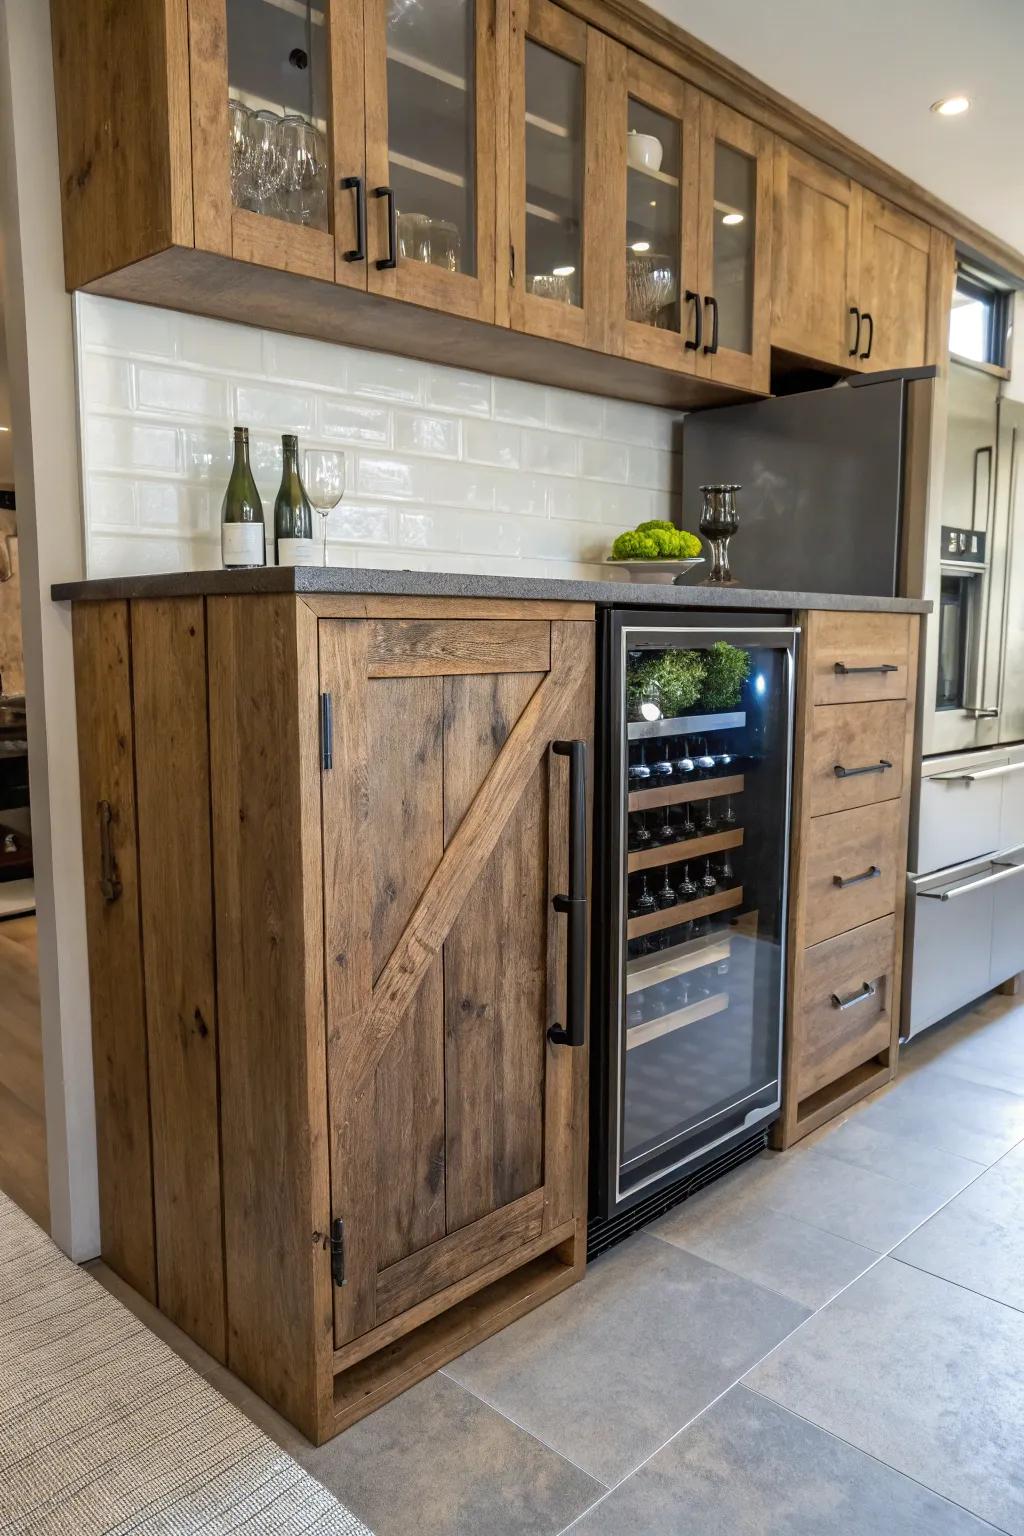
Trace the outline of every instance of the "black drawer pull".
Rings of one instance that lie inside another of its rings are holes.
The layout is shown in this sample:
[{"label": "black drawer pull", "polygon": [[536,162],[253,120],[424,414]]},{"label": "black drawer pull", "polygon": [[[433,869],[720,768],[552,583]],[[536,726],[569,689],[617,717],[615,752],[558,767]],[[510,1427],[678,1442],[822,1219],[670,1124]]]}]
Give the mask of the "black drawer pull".
[{"label": "black drawer pull", "polygon": [[861,311],[855,306],[850,306],[848,313],[856,321],[856,326],[853,345],[849,350],[848,356],[852,357],[856,356],[859,350],[862,321]]},{"label": "black drawer pull", "polygon": [[833,874],[833,885],[841,889],[879,877],[882,872],[879,866],[871,865],[866,871],[851,877],[844,877],[837,874]]},{"label": "black drawer pull", "polygon": [[701,348],[703,343],[703,308],[700,293],[690,290],[686,290],[684,300],[688,303],[693,302],[695,307],[694,312],[694,340],[687,339],[684,344],[685,350],[697,350]]},{"label": "black drawer pull", "polygon": [[834,765],[833,771],[836,778],[840,779],[859,775],[881,773],[892,768],[893,764],[888,760],[883,759],[874,764],[852,768],[848,768],[840,764]]},{"label": "black drawer pull", "polygon": [[552,1043],[576,1047],[583,1046],[586,1036],[587,998],[586,982],[588,963],[587,945],[588,935],[586,775],[586,743],[581,740],[559,741],[552,743],[553,753],[569,758],[568,879],[568,894],[557,894],[552,897],[552,905],[557,912],[566,914],[568,919],[568,946],[566,976],[566,1026],[554,1022],[548,1029],[548,1038]]},{"label": "black drawer pull", "polygon": [[874,666],[849,666],[841,662],[835,662],[834,667],[835,674],[841,676],[875,674],[886,674],[896,672],[900,669],[896,664],[886,663]]},{"label": "black drawer pull", "polygon": [[832,1006],[841,1011],[853,1006],[874,996],[877,990],[876,986],[872,983],[865,981],[857,992],[851,994],[844,998],[835,993],[831,994],[831,1000]]},{"label": "black drawer pull", "polygon": [[387,202],[388,232],[388,257],[377,260],[375,264],[378,270],[391,270],[396,268],[398,264],[397,214],[394,190],[389,186],[383,186],[373,189],[373,197],[378,198],[385,198]]},{"label": "black drawer pull", "polygon": [[363,262],[366,256],[366,233],[367,227],[365,189],[363,178],[359,176],[348,176],[340,179],[339,185],[342,190],[351,190],[355,192],[356,248],[345,251],[342,258],[347,262]]}]

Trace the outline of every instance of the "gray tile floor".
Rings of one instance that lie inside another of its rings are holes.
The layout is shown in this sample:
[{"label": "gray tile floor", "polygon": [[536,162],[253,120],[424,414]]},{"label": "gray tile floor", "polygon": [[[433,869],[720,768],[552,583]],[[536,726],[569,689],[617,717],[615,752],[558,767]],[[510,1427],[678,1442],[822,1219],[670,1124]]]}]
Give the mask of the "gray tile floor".
[{"label": "gray tile floor", "polygon": [[580,1285],[471,1351],[326,1446],[314,1449],[251,1393],[97,1265],[97,1274],[382,1536],[721,1536],[973,1536],[998,1531],[1024,1536],[1024,1000],[993,996],[910,1046],[897,1084],[785,1155],[766,1153],[595,1262]]}]

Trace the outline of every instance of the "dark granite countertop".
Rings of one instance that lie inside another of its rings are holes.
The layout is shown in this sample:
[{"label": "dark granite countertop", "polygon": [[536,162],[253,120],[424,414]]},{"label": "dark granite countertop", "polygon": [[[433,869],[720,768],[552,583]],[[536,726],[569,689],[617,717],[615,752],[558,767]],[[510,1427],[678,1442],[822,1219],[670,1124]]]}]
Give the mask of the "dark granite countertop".
[{"label": "dark granite countertop", "polygon": [[639,606],[792,610],[801,609],[928,613],[932,604],[918,599],[839,595],[746,588],[716,588],[627,582],[615,580],[593,581],[338,567],[269,567],[257,570],[238,571],[212,570],[108,578],[55,584],[50,591],[54,601],[258,593],[330,594],[569,601],[624,607]]}]

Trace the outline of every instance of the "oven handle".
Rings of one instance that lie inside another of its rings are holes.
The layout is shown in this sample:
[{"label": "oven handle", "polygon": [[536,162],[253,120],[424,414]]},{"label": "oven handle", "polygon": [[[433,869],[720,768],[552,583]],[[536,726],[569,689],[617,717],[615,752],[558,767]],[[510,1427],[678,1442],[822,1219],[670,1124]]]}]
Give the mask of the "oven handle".
[{"label": "oven handle", "polygon": [[1007,861],[992,860],[991,868],[999,872],[985,875],[978,879],[973,879],[945,891],[918,891],[917,896],[945,902],[1024,873],[1024,863],[1018,864]]},{"label": "oven handle", "polygon": [[1024,761],[1016,763],[1006,764],[991,768],[972,771],[953,771],[930,776],[925,782],[963,783],[969,785],[975,782],[1004,776],[1024,770]]}]

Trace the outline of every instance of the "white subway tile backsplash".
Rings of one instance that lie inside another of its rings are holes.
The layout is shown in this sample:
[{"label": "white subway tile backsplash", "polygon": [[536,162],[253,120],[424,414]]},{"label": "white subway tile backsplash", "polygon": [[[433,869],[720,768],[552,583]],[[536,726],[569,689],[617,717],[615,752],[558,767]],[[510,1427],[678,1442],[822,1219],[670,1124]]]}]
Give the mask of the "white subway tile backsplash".
[{"label": "white subway tile backsplash", "polygon": [[343,442],[385,445],[389,444],[390,415],[386,408],[358,403],[340,398],[322,397],[318,403],[318,431],[323,438]]},{"label": "white subway tile backsplash", "polygon": [[460,445],[460,421],[454,417],[395,411],[394,416],[394,449],[399,452],[434,455],[450,460],[458,458]]},{"label": "white subway tile backsplash", "polygon": [[469,461],[513,469],[519,465],[521,457],[521,430],[517,427],[489,421],[469,420],[463,425],[463,457]]},{"label": "white subway tile backsplash", "polygon": [[88,569],[92,575],[197,568],[219,563],[219,512],[232,458],[232,424],[249,426],[251,463],[269,524],[281,473],[281,433],[298,432],[301,446],[336,447],[347,459],[347,495],[328,520],[328,557],[331,564],[598,577],[613,533],[649,517],[671,517],[681,480],[677,413],[213,321],[78,294],[76,308]]},{"label": "white subway tile backsplash", "polygon": [[139,363],[135,368],[135,392],[139,410],[154,411],[179,417],[188,416],[211,417],[222,421],[227,412],[228,388],[225,380],[195,372],[169,370]]},{"label": "white subway tile backsplash", "polygon": [[548,432],[527,429],[522,432],[522,463],[525,468],[553,474],[576,475],[579,469],[579,445],[575,437],[568,434]]},{"label": "white subway tile backsplash", "polygon": [[315,405],[312,393],[251,384],[241,384],[236,387],[234,421],[239,425],[270,428],[280,433],[299,433],[312,431],[315,423]]}]

